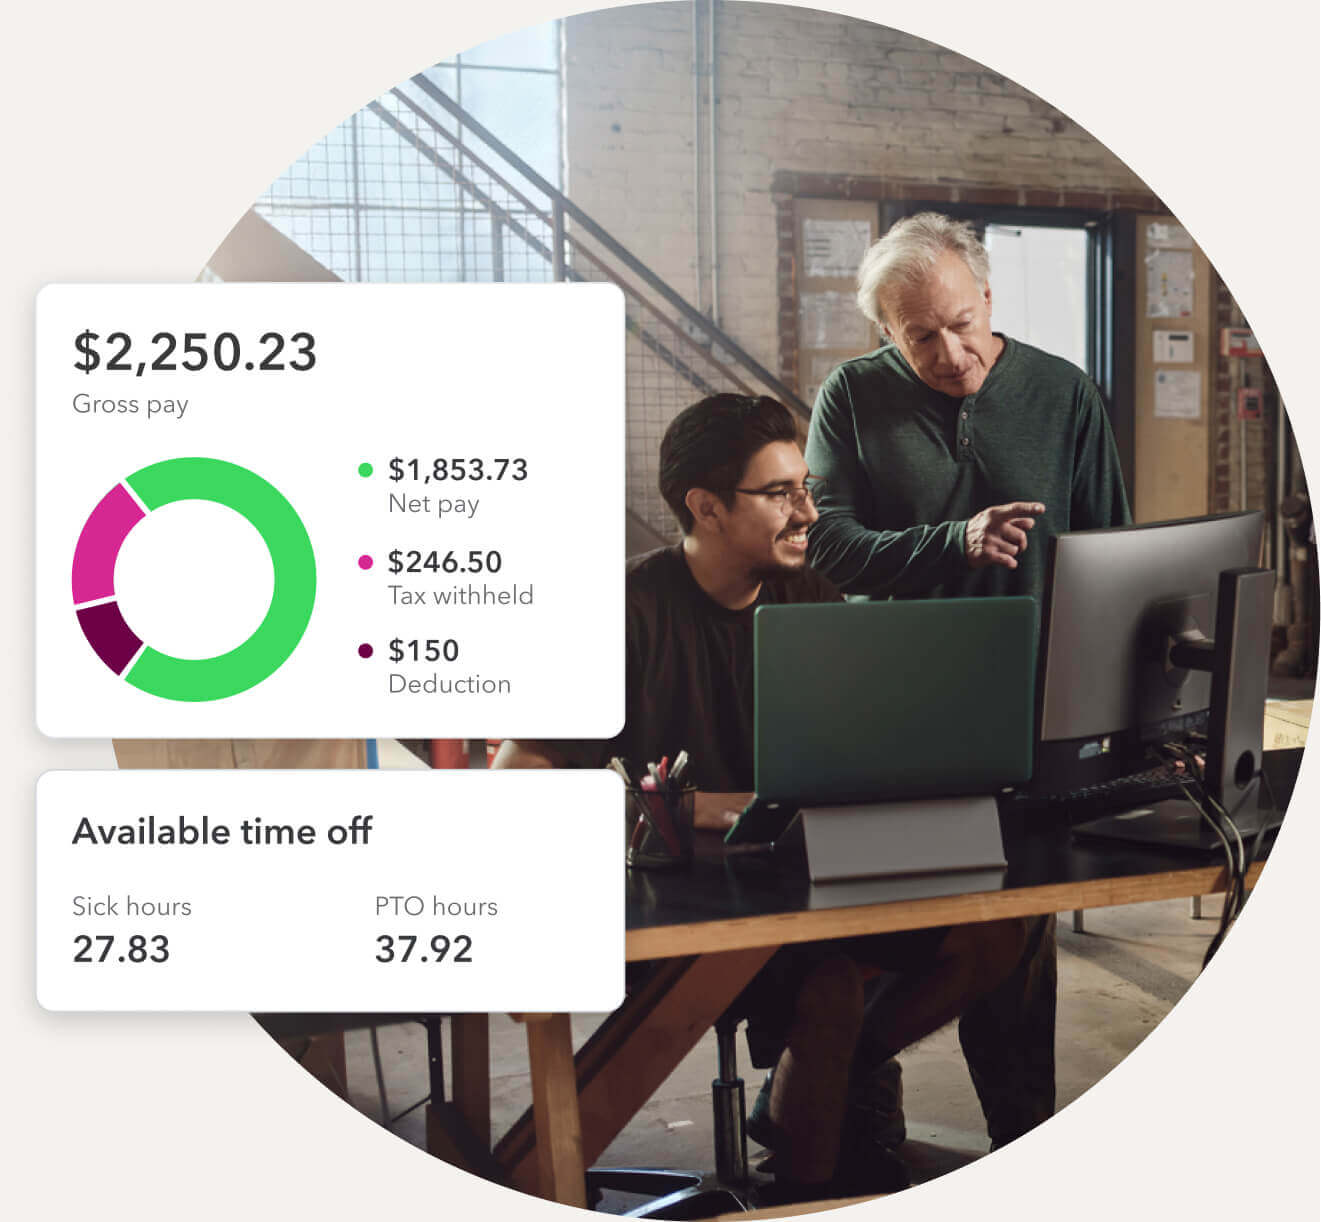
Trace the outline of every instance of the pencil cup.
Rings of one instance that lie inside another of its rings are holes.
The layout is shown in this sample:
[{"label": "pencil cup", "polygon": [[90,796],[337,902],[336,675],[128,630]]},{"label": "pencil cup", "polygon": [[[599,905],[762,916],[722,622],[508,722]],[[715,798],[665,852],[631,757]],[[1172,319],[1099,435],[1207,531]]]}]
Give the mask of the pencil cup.
[{"label": "pencil cup", "polygon": [[633,787],[627,788],[625,801],[626,863],[630,868],[647,869],[669,869],[685,867],[691,863],[693,851],[695,786],[678,789],[643,790]]}]

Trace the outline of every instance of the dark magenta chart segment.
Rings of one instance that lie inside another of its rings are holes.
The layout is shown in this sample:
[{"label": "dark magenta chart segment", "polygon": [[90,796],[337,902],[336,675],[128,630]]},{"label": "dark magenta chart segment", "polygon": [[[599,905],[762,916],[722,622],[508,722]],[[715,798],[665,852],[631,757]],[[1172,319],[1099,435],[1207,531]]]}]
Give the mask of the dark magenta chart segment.
[{"label": "dark magenta chart segment", "polygon": [[115,600],[111,600],[77,608],[76,612],[80,627],[96,655],[115,674],[121,675],[143,647],[143,643],[126,623]]},{"label": "dark magenta chart segment", "polygon": [[[53,737],[357,737],[612,736],[623,719],[624,321],[622,293],[604,284],[335,284],[49,285],[37,298],[37,723]],[[509,320],[520,319],[520,362],[536,372],[536,393],[491,374],[508,366]]]}]

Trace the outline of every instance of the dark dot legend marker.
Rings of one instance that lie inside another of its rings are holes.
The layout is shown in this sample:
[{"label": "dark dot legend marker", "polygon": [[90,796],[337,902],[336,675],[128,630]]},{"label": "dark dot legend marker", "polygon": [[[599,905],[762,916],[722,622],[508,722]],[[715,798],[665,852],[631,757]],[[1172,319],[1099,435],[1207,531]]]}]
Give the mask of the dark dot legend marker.
[{"label": "dark dot legend marker", "polygon": [[371,645],[363,642],[358,648],[358,653],[360,657],[366,659],[371,657],[374,651]]}]

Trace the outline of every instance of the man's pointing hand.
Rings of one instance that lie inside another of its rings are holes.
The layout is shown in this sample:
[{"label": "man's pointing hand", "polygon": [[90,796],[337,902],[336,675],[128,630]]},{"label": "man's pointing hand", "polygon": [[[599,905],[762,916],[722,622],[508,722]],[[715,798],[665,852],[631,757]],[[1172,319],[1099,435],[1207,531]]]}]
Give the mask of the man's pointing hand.
[{"label": "man's pointing hand", "polygon": [[1017,556],[1027,549],[1028,533],[1033,528],[1036,516],[1045,512],[1045,506],[1036,502],[1014,502],[986,508],[969,519],[965,531],[965,554],[969,567],[974,569],[992,565],[999,565],[1012,569],[1018,566]]}]

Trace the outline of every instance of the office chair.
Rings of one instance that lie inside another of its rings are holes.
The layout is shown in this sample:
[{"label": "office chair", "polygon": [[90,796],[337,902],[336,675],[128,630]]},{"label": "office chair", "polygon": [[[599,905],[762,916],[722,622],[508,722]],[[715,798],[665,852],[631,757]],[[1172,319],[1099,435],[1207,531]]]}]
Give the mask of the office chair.
[{"label": "office chair", "polygon": [[586,1171],[589,1207],[594,1208],[606,1189],[653,1198],[626,1213],[625,1217],[660,1219],[705,1219],[715,1214],[750,1210],[744,1081],[738,1075],[735,1034],[740,1020],[724,1014],[714,1025],[717,1038],[717,1077],[712,1081],[715,1163],[714,1177],[697,1171],[639,1168],[591,1168]]}]

